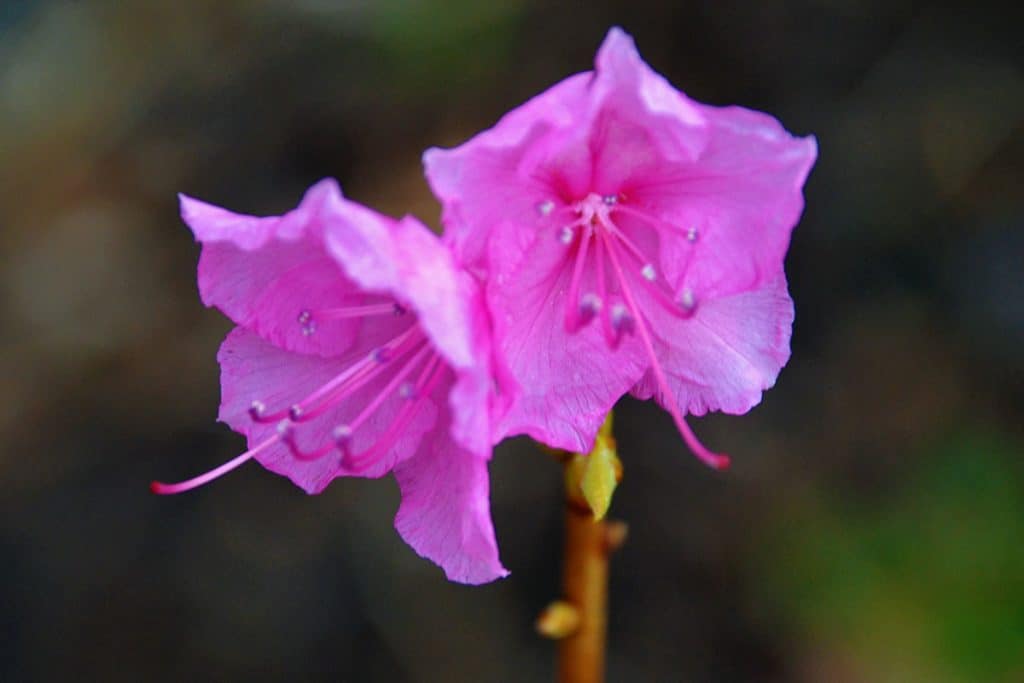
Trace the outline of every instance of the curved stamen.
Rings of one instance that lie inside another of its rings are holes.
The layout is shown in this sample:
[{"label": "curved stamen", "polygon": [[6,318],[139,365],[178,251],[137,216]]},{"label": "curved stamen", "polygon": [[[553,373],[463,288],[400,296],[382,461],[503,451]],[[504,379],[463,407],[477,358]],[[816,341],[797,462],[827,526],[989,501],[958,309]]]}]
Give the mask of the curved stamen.
[{"label": "curved stamen", "polygon": [[417,381],[416,398],[404,405],[390,425],[384,435],[365,451],[352,455],[346,459],[346,464],[351,471],[356,472],[364,471],[378,462],[391,448],[397,441],[415,414],[423,405],[434,389],[447,368],[441,361],[440,356],[434,354],[429,361]]},{"label": "curved stamen", "polygon": [[663,279],[659,279],[650,262],[646,257],[628,238],[617,226],[609,222],[609,234],[621,241],[626,248],[627,253],[633,256],[641,267],[644,288],[671,314],[684,319],[690,318],[694,311],[694,306],[683,301],[676,301],[661,285],[667,285]]},{"label": "curved stamen", "polygon": [[188,480],[172,484],[156,481],[151,482],[150,489],[154,494],[163,495],[169,495],[184,492],[201,486],[220,477],[245,463],[267,447],[279,440],[280,436],[275,434],[253,448],[221,465],[203,474]]},{"label": "curved stamen", "polygon": [[280,439],[289,449],[294,458],[305,461],[316,461],[338,448],[342,450],[346,457],[352,457],[348,450],[348,442],[353,434],[380,406],[388,398],[392,396],[396,389],[404,380],[432,350],[429,345],[423,344],[415,354],[374,398],[362,410],[350,424],[338,425],[333,431],[333,440],[311,451],[304,451],[297,445],[294,425],[286,420],[279,427]]},{"label": "curved stamen", "polygon": [[652,227],[661,230],[667,230],[678,234],[682,234],[691,243],[696,240],[697,233],[695,228],[684,229],[662,220],[644,211],[619,203],[610,209],[610,212],[617,212],[634,217]]},{"label": "curved stamen", "polygon": [[701,444],[681,415],[674,392],[670,388],[656,355],[646,322],[641,316],[617,253],[609,238],[601,234],[601,242],[606,248],[627,305],[631,312],[636,323],[636,327],[652,367],[659,390],[665,403],[666,407],[684,440],[696,456],[710,466],[720,470],[728,467],[730,460],[727,455],[714,453]]},{"label": "curved stamen", "polygon": [[414,349],[430,348],[423,339],[414,339],[395,351],[388,361],[383,362],[375,360],[373,365],[361,373],[351,378],[349,382],[339,385],[329,392],[321,396],[315,404],[311,401],[301,403],[294,407],[299,409],[291,414],[292,420],[296,422],[307,422],[323,414],[331,409],[341,401],[351,396],[379,375],[387,364],[392,364],[393,360],[402,356]]},{"label": "curved stamen", "polygon": [[279,429],[280,440],[287,446],[292,456],[299,460],[310,462],[320,459],[332,451],[336,449],[336,443],[332,442],[318,448],[312,451],[303,451],[297,444],[294,432],[294,426],[288,422],[284,422]]},{"label": "curved stamen", "polygon": [[398,372],[370,403],[366,405],[348,427],[353,432],[361,426],[399,386],[426,355],[432,352],[431,346],[424,344],[421,348]]},{"label": "curved stamen", "polygon": [[[265,405],[260,401],[254,401],[249,410],[250,417],[255,421],[264,424],[277,422],[284,418],[288,417],[297,422],[308,421],[320,415],[343,398],[363,386],[383,369],[386,362],[402,355],[415,346],[422,336],[422,329],[417,325],[412,325],[385,345],[377,349],[347,368],[329,381],[292,406],[269,414],[265,414]],[[388,349],[383,355],[381,349]]]}]

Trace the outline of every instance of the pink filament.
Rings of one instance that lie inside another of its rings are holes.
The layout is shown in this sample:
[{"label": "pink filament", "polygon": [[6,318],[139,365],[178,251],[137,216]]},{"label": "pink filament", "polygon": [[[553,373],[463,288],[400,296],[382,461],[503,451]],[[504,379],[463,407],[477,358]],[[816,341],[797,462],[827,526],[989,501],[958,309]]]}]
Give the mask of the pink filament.
[{"label": "pink filament", "polygon": [[618,256],[610,240],[602,234],[601,240],[607,251],[627,305],[636,322],[639,334],[655,375],[659,390],[670,414],[684,440],[696,456],[711,467],[720,470],[728,468],[730,460],[728,455],[715,453],[706,448],[697,438],[683,418],[679,409],[675,395],[671,390],[656,355],[647,327],[645,319],[639,315],[639,310],[627,281]]},{"label": "pink filament", "polygon": [[686,236],[687,231],[681,228],[656,218],[648,213],[632,207],[617,204],[612,209],[613,212],[620,212],[627,215],[632,216],[659,230],[666,230]]},{"label": "pink filament", "polygon": [[[659,283],[664,283],[664,279],[660,278],[653,282],[642,277],[644,286],[665,309],[671,314],[684,319],[692,316],[692,312],[681,307],[663,288]],[[618,226],[610,222],[605,225],[609,228],[610,235],[616,238],[626,247],[626,251],[632,255],[641,267],[653,263],[642,252],[625,234]]]},{"label": "pink filament", "polygon": [[445,367],[440,361],[440,357],[435,354],[428,362],[417,381],[415,399],[401,409],[399,413],[388,428],[386,433],[364,452],[349,456],[346,463],[351,471],[357,472],[364,471],[379,461],[396,442],[405,428],[436,386],[442,375]]},{"label": "pink filament", "polygon": [[565,314],[565,326],[567,331],[571,333],[577,330],[580,325],[580,300],[579,287],[593,232],[592,228],[588,223],[582,226],[583,233],[578,248],[574,265],[567,297],[567,302]]},{"label": "pink filament", "polygon": [[392,302],[385,303],[356,306],[323,309],[310,312],[312,319],[320,321],[344,319],[387,314],[398,314],[402,309]]},{"label": "pink filament", "polygon": [[150,489],[154,494],[163,495],[168,495],[180,493],[196,488],[216,479],[245,463],[267,447],[279,440],[279,435],[275,434],[248,451],[217,467],[199,476],[178,483],[170,484],[157,481],[151,482]]},{"label": "pink filament", "polygon": [[[299,409],[298,414],[292,417],[294,422],[306,422],[324,413],[340,401],[362,387],[381,372],[386,364],[377,360],[373,352],[346,369],[293,406]],[[412,325],[381,348],[399,357],[415,347],[422,337],[422,329],[417,325]],[[292,406],[267,415],[251,415],[256,422],[267,424],[277,422],[284,418],[292,416]]]}]

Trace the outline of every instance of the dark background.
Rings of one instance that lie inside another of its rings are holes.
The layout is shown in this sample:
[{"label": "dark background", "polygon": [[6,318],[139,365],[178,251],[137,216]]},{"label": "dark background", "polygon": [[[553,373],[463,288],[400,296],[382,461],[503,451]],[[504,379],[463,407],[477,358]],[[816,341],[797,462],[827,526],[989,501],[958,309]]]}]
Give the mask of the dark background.
[{"label": "dark background", "polygon": [[806,187],[807,207],[786,265],[797,309],[792,360],[762,404],[746,417],[713,416],[693,422],[706,443],[734,455],[734,468],[722,476],[697,464],[656,406],[624,400],[616,426],[627,473],[611,513],[631,523],[630,539],[613,561],[610,666],[611,681],[1024,681],[1024,190],[1024,44],[1021,13],[990,1],[959,8],[895,0],[553,4],[523,0],[435,2],[286,0],[156,3],[1,0],[0,22],[0,680],[158,680],[551,681],[554,648],[533,634],[532,619],[559,590],[560,469],[525,440],[501,445],[492,468],[494,519],[509,579],[479,589],[454,585],[405,546],[390,527],[398,496],[393,481],[338,481],[314,498],[253,464],[191,495],[151,497],[148,480],[188,478],[239,453],[244,441],[214,421],[218,399],[217,346],[230,325],[198,302],[194,279],[198,248],[177,216],[178,190],[247,213],[276,213],[295,205],[305,187],[323,176],[337,176],[349,196],[395,215],[411,211],[436,226],[439,211],[421,175],[419,156],[431,144],[456,144],[554,81],[586,68],[609,25],[630,30],[648,63],[697,100],[769,110],[796,134],[816,134],[821,157]]}]

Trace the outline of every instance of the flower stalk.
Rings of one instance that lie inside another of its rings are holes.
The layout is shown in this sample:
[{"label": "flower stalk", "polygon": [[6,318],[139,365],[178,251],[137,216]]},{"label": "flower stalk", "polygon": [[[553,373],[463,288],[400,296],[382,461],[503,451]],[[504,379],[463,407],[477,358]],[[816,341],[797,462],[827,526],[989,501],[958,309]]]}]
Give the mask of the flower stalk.
[{"label": "flower stalk", "polygon": [[565,535],[563,581],[564,599],[553,602],[538,618],[536,626],[541,635],[558,640],[558,682],[563,683],[599,683],[604,680],[607,622],[609,556],[625,541],[627,530],[625,522],[604,519],[615,486],[622,478],[622,466],[616,455],[610,413],[599,433],[593,450],[588,455],[560,453],[565,475]]}]

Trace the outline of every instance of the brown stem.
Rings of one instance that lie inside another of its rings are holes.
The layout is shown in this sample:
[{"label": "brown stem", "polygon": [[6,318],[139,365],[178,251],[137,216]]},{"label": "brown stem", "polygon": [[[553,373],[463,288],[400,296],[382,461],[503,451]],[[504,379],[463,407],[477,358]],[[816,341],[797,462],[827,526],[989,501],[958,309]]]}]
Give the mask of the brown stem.
[{"label": "brown stem", "polygon": [[[627,528],[624,522],[596,519],[595,508],[602,517],[610,496],[602,506],[594,507],[594,498],[588,500],[583,491],[583,477],[591,456],[565,454],[561,457],[565,472],[565,496],[566,500],[564,573],[563,578],[564,599],[551,604],[538,619],[537,628],[542,634],[559,640],[558,679],[559,683],[601,683],[604,679],[607,619],[609,555],[625,541]],[[609,419],[598,438],[595,450],[602,447],[609,449],[615,480],[621,479],[621,464],[614,455],[615,446]]]},{"label": "brown stem", "polygon": [[599,683],[604,681],[604,672],[607,619],[609,545],[608,540],[608,522],[595,520],[590,508],[569,498],[566,502],[565,526],[565,548],[563,586],[566,601],[578,609],[578,628],[559,642],[558,667],[558,680],[562,683]]}]

